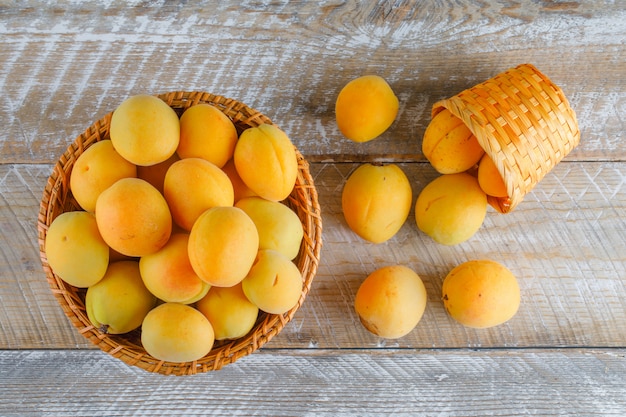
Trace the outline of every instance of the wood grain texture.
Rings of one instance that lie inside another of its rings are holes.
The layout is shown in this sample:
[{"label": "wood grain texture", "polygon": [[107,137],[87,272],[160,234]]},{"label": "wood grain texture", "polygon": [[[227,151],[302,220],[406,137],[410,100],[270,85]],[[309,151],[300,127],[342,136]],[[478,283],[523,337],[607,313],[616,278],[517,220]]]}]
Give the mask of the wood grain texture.
[{"label": "wood grain texture", "polygon": [[[294,347],[347,348],[370,347],[436,347],[623,346],[626,339],[626,243],[623,237],[626,230],[626,172],[621,163],[560,163],[511,214],[501,215],[491,208],[481,230],[469,241],[452,247],[437,244],[417,229],[412,212],[399,234],[385,244],[371,244],[360,239],[346,226],[341,210],[341,190],[346,179],[359,164],[313,163],[311,171],[318,190],[324,225],[322,260],[306,303],[285,330],[270,343],[270,348]],[[0,296],[1,348],[47,348],[90,347],[73,329],[50,293],[39,262],[35,225],[41,191],[52,168],[48,165],[21,165],[0,165],[0,239],[7,243],[0,247]],[[520,280],[523,303],[517,315],[506,325],[480,331],[462,328],[448,317],[440,301],[441,284],[448,271],[461,262],[477,258],[495,259],[509,267]],[[360,325],[353,309],[354,296],[362,280],[377,267],[396,263],[404,264],[414,269],[425,281],[429,303],[421,324],[409,335],[397,341],[388,341],[371,336]],[[437,174],[427,163],[401,164],[413,185],[414,197]]]},{"label": "wood grain texture", "polygon": [[[519,416],[625,416],[626,412],[626,144],[624,117],[626,110],[626,2],[606,0],[592,2],[527,0],[489,2],[473,0],[426,2],[375,0],[170,2],[165,0],[124,2],[27,0],[18,2],[0,0],[0,321],[0,416],[76,416],[237,415],[313,416]],[[320,195],[324,225],[322,261],[305,304],[282,332],[257,352],[220,371],[186,377],[151,375],[100,352],[73,329],[50,291],[40,266],[36,229],[39,199],[53,164],[74,138],[132,94],[198,89],[235,98],[266,114],[285,131],[308,160]],[[349,230],[341,213],[340,190],[357,163],[368,161],[398,162],[410,178],[415,196],[436,174],[421,154],[421,141],[433,104],[525,61],[536,66],[562,88],[578,116],[582,143],[553,170],[511,214],[500,215],[491,209],[483,226],[471,241],[452,247],[438,245],[416,229],[412,216],[392,240],[379,246],[362,241]],[[501,261],[518,276],[522,293],[520,312],[507,324],[483,331],[464,328],[448,318],[439,298],[444,275],[459,262],[478,257]],[[390,263],[404,263],[419,272],[427,287],[428,305],[421,323],[407,336],[397,340],[380,340],[362,328],[352,308],[359,283],[374,269]],[[333,119],[336,94],[350,79],[371,72],[386,78],[400,99],[398,119],[379,139],[362,145],[342,138]]]},{"label": "wood grain texture", "polygon": [[[563,89],[579,116],[583,142],[569,157],[573,160],[606,159],[621,160],[625,157],[623,115],[626,104],[624,78],[626,5],[622,2],[488,2],[422,3],[382,0],[374,2],[244,2],[235,6],[227,1],[217,6],[171,2],[142,3],[140,7],[123,7],[111,2],[67,3],[27,2],[0,8],[0,89],[4,92],[0,108],[0,152],[2,162],[53,162],[69,141],[131,94],[158,93],[175,90],[202,90],[235,98],[267,114],[290,135],[303,154],[311,160],[356,161],[382,157],[422,161],[421,138],[430,118],[430,108],[435,101],[455,94],[524,61],[533,63]],[[334,120],[334,100],[344,83],[364,73],[375,73],[387,78],[402,103],[397,121],[380,139],[366,144],[354,144],[340,136]]]},{"label": "wood grain texture", "polygon": [[154,375],[132,369],[100,352],[54,351],[0,351],[0,412],[4,416],[159,416],[163,415],[262,416],[436,416],[441,417],[466,415],[479,416],[623,416],[626,411],[626,371],[625,350],[563,350],[548,352],[526,351],[509,352],[488,350],[448,352],[403,350],[386,353],[375,351],[347,351],[338,356],[332,351],[280,351],[269,354],[260,351],[217,372],[184,377]]}]

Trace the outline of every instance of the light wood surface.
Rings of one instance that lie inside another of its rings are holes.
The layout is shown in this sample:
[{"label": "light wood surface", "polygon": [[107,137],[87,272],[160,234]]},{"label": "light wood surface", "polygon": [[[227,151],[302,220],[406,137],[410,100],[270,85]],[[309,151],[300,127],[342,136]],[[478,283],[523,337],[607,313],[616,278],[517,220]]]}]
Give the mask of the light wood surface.
[{"label": "light wood surface", "polygon": [[[488,416],[541,415],[626,416],[626,224],[626,2],[571,2],[549,1],[427,3],[383,0],[375,2],[133,2],[0,2],[0,324],[0,416],[141,415],[326,415],[331,416],[378,415]],[[75,137],[131,94],[200,90],[235,98],[260,111],[284,129],[309,162],[319,195],[324,225],[322,259],[308,299],[285,329],[261,350],[219,371],[188,377],[164,377],[127,366],[95,348],[72,327],[48,287],[39,258],[36,228],[39,200],[53,164]],[[341,190],[348,175],[363,161],[398,162],[412,182],[414,197],[437,174],[421,154],[421,141],[433,104],[519,64],[532,63],[563,89],[578,117],[582,142],[508,215],[489,210],[484,225],[470,241],[451,247],[439,245],[418,230],[412,214],[394,239],[379,245],[364,242],[348,229],[341,211]],[[494,259],[508,266],[519,279],[523,300],[518,314],[506,324],[486,330],[468,330],[448,317],[440,300],[441,284],[449,269],[463,261],[478,258]],[[352,305],[359,283],[374,269],[395,262],[410,266],[424,279],[429,301],[422,321],[408,336],[395,340],[379,339],[362,328]],[[371,72],[386,78],[400,99],[400,113],[391,128],[375,141],[357,145],[341,137],[334,120],[334,102],[339,89],[352,78]]]}]

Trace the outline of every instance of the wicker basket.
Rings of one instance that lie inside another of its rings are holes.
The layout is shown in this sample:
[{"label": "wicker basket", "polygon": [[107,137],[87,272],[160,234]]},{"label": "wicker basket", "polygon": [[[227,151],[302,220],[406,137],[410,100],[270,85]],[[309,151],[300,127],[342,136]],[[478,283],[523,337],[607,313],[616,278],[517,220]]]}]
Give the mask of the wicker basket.
[{"label": "wicker basket", "polygon": [[[185,363],[172,363],[156,359],[147,354],[140,343],[140,329],[120,336],[102,333],[90,323],[85,310],[85,289],[79,289],[67,284],[52,271],[47,261],[44,244],[48,228],[54,218],[66,211],[82,210],[71,194],[69,179],[75,161],[88,147],[97,142],[109,138],[109,129],[112,112],[91,126],[70,145],[57,162],[43,192],[38,219],[38,236],[41,260],[50,288],[66,315],[81,334],[105,352],[129,364],[154,373],[181,375],[195,374],[219,369],[258,349],[278,334],[291,319],[305,300],[318,267],[322,242],[322,225],[317,193],[306,161],[297,149],[298,173],[295,187],[291,194],[284,202],[295,211],[301,220],[304,231],[304,237],[296,263],[303,276],[302,294],[296,306],[282,315],[261,313],[253,329],[245,337],[230,341],[217,341],[209,354],[197,361]],[[203,92],[173,92],[157,95],[180,115],[186,108],[199,103],[207,103],[215,106],[232,119],[239,132],[249,127],[254,127],[264,123],[271,123],[270,119],[257,111],[237,101]]]},{"label": "wicker basket", "polygon": [[507,213],[514,209],[538,182],[579,143],[580,134],[575,113],[570,106],[561,89],[530,64],[524,64],[508,70],[486,81],[445,100],[433,104],[432,113],[433,117],[445,108],[464,122],[477,138],[487,155],[492,158],[506,185],[508,196],[503,198],[489,197],[489,202],[498,212]]}]

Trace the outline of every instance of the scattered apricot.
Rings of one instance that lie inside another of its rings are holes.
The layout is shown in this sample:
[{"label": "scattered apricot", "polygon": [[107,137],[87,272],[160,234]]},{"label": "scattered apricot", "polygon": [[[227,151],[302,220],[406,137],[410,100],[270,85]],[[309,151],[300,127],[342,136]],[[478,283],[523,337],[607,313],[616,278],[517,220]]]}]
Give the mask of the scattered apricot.
[{"label": "scattered apricot", "polygon": [[341,89],[336,100],[335,107],[336,121],[339,129],[346,138],[356,142],[366,142],[376,138],[386,131],[393,123],[397,115],[399,107],[398,99],[385,79],[376,75],[365,75],[352,80]]},{"label": "scattered apricot", "polygon": [[364,239],[374,243],[381,243],[393,237],[400,229],[408,217],[412,203],[412,190],[408,179],[400,167],[394,164],[380,165],[375,165],[367,163],[360,166],[350,175],[344,186],[342,193],[342,210],[346,221],[351,230]]},{"label": "scattered apricot", "polygon": [[425,310],[427,299],[426,289],[420,277],[410,268],[400,265],[393,265],[380,268],[370,274],[361,284],[356,294],[354,305],[360,320],[364,327],[372,333],[381,337],[391,339],[399,338],[406,335],[415,328],[421,319]]},{"label": "scattered apricot", "polygon": [[455,245],[467,240],[475,234],[481,226],[486,216],[487,208],[487,199],[476,178],[466,173],[459,173],[455,174],[445,174],[431,181],[420,193],[416,202],[415,215],[418,228],[439,243],[446,245]]},{"label": "scattered apricot", "polygon": [[512,272],[500,263],[489,260],[473,260],[461,264],[451,270],[444,280],[442,288],[443,303],[446,310],[453,319],[468,327],[479,328],[486,328],[499,325],[511,319],[517,312],[520,305],[520,291],[518,283]]}]

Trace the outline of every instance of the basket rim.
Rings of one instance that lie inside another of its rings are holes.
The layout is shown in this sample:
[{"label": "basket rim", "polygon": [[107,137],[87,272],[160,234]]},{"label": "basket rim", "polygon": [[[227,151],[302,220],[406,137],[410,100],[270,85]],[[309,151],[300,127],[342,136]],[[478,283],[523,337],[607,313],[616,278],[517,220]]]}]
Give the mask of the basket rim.
[{"label": "basket rim", "polygon": [[[321,210],[316,189],[305,158],[294,145],[298,166],[296,184],[290,196],[282,202],[296,211],[303,225],[304,235],[299,253],[294,260],[303,277],[303,286],[300,298],[295,306],[285,313],[279,315],[260,312],[258,321],[248,335],[238,339],[216,343],[210,353],[197,361],[181,363],[168,362],[153,358],[135,341],[127,341],[126,337],[136,337],[137,330],[131,336],[105,334],[91,324],[86,314],[84,304],[84,289],[78,289],[66,283],[57,276],[48,263],[45,250],[45,240],[48,228],[53,219],[68,208],[83,210],[72,199],[69,183],[69,177],[76,159],[92,144],[108,138],[111,117],[113,112],[109,112],[91,125],[71,143],[55,163],[42,193],[37,223],[40,258],[49,287],[67,317],[80,334],[105,352],[132,366],[138,367],[149,372],[170,375],[187,375],[216,370],[256,351],[282,331],[302,305],[309,292],[319,264],[322,244],[322,225]],[[267,116],[239,101],[202,91],[173,91],[159,94],[154,94],[180,113],[193,105],[203,103],[214,105],[232,120],[239,133],[245,128],[257,126],[264,123],[274,124]]]}]

